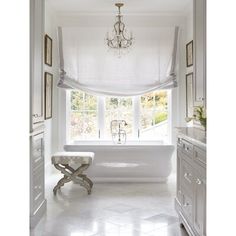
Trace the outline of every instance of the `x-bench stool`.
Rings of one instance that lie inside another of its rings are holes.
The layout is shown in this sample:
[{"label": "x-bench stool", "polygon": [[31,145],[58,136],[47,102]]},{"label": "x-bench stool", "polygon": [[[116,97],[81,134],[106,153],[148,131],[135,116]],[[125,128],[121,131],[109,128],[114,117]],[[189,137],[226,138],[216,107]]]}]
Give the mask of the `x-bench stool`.
[{"label": "x-bench stool", "polygon": [[[57,191],[57,190],[61,188],[65,183],[72,181],[81,185],[82,186],[87,190],[88,194],[91,194],[91,190],[93,185],[93,182],[82,172],[84,171],[89,168],[89,167],[92,163],[94,158],[94,153],[92,152],[58,152],[53,155],[51,159],[52,163],[55,167],[57,169],[65,176],[59,180],[57,184],[54,188],[53,191],[55,195]],[[79,165],[79,167],[75,169],[71,166],[73,165],[74,166]]]}]

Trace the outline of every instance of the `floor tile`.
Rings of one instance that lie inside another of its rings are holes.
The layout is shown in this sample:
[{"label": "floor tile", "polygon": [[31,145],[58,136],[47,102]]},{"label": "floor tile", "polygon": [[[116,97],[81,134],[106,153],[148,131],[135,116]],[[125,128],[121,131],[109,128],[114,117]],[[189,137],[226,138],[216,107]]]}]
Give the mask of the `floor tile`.
[{"label": "floor tile", "polygon": [[158,214],[160,215],[155,215],[151,217],[144,219],[151,222],[155,224],[156,226],[156,228],[158,228],[170,225],[171,224],[178,222],[178,218],[176,217],[165,214]]},{"label": "floor tile", "polygon": [[153,231],[147,234],[147,236],[188,236],[188,234],[184,228],[179,225],[179,223],[174,223],[176,224],[173,224],[169,226],[160,228]]},{"label": "floor tile", "polygon": [[126,213],[133,210],[135,210],[137,209],[133,207],[128,205],[122,204],[117,204],[110,207],[104,209],[107,210],[116,212],[121,213]]},{"label": "floor tile", "polygon": [[76,184],[72,183],[65,184],[55,197],[52,191],[53,188],[61,176],[54,174],[46,177],[46,185],[45,194],[47,201],[47,212],[35,229],[31,230],[31,236],[152,236],[156,235],[161,236],[186,236],[183,231],[176,222],[177,221],[176,214],[174,207],[174,198],[176,190],[175,179],[171,178],[167,183],[95,183],[91,195],[87,195],[87,192],[83,188]]}]

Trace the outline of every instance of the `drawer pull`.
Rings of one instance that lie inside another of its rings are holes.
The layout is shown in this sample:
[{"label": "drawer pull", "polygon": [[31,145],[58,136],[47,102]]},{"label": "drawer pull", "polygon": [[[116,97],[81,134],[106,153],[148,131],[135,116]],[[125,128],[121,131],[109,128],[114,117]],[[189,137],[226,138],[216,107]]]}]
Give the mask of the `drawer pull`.
[{"label": "drawer pull", "polygon": [[188,202],[184,204],[184,207],[188,207],[190,204]]},{"label": "drawer pull", "polygon": [[184,177],[190,184],[191,182],[192,181],[188,178],[192,176],[191,173],[186,173],[185,172]]},{"label": "drawer pull", "polygon": [[189,150],[190,152],[190,148],[185,144],[183,144],[183,149],[188,152]]},{"label": "drawer pull", "polygon": [[199,186],[200,185],[202,184],[202,181],[199,179],[197,179],[196,182]]}]

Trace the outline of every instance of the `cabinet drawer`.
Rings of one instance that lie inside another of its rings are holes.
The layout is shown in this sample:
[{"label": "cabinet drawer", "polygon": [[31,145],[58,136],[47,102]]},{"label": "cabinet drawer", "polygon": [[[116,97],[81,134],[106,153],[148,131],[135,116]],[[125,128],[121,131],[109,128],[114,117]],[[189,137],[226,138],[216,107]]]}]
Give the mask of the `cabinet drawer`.
[{"label": "cabinet drawer", "polygon": [[187,189],[189,189],[189,191],[192,191],[193,189],[194,178],[193,173],[193,169],[191,165],[183,159],[182,158],[181,165],[181,186],[182,186]]},{"label": "cabinet drawer", "polygon": [[206,164],[206,151],[199,148],[195,146],[194,147],[194,160],[200,164],[205,166]]},{"label": "cabinet drawer", "polygon": [[36,170],[38,171],[33,172],[32,179],[32,201],[33,211],[37,210],[37,209],[43,201],[44,199],[44,174],[43,165],[42,165]]},{"label": "cabinet drawer", "polygon": [[184,213],[186,217],[190,224],[191,223],[193,222],[193,200],[192,196],[183,190],[182,203],[182,208]]},{"label": "cabinet drawer", "polygon": [[31,150],[31,161],[32,169],[34,170],[41,165],[44,161],[44,137],[43,132],[32,137]]}]

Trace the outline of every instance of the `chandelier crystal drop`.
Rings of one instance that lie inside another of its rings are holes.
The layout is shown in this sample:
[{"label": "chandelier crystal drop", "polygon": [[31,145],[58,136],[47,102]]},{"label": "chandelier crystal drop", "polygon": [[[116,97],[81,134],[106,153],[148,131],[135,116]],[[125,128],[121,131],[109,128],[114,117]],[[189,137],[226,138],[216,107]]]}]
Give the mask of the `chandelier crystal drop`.
[{"label": "chandelier crystal drop", "polygon": [[117,50],[119,55],[123,54],[124,49],[126,49],[130,48],[133,43],[134,39],[131,31],[128,35],[126,28],[125,30],[125,25],[122,21],[122,17],[120,9],[124,4],[122,3],[116,3],[115,6],[118,7],[118,13],[116,17],[116,21],[113,27],[112,35],[111,38],[109,32],[107,32],[107,35],[106,39],[108,47],[112,49],[116,49]]}]

